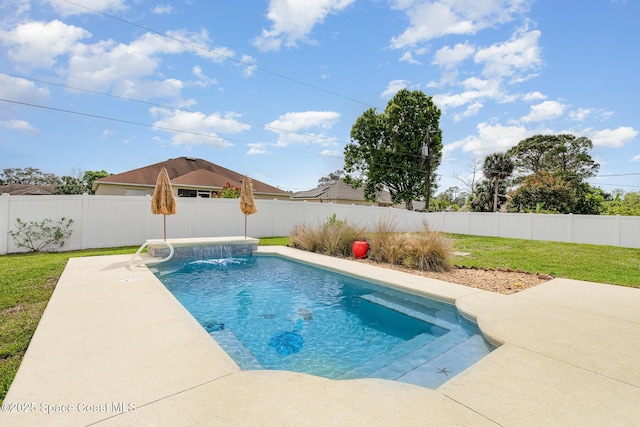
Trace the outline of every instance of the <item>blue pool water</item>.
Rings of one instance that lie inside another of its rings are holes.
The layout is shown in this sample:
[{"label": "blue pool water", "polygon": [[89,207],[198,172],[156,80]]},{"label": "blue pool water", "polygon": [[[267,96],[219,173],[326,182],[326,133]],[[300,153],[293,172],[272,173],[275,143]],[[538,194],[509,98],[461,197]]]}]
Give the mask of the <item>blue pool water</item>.
[{"label": "blue pool water", "polygon": [[234,258],[167,262],[152,267],[153,272],[242,369],[273,369],[294,371],[336,379],[373,377],[397,380],[433,388],[437,387],[490,352],[493,348],[481,336],[476,325],[461,317],[452,305],[406,293],[275,256],[251,256]]}]

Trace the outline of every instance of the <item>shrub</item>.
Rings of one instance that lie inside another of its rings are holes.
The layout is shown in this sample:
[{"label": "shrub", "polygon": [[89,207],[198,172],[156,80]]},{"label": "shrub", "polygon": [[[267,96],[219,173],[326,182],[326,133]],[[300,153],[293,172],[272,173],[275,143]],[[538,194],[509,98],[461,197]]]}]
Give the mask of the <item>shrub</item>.
[{"label": "shrub", "polygon": [[445,272],[451,269],[450,257],[451,251],[451,246],[449,241],[444,238],[439,233],[429,230],[425,223],[425,230],[418,234],[408,234],[402,247],[405,249],[405,257],[402,262],[405,266],[425,271]]},{"label": "shrub", "polygon": [[363,238],[365,227],[351,225],[347,220],[339,220],[334,213],[325,223],[315,227],[300,225],[294,226],[291,236],[291,239],[294,247],[308,251],[317,252],[333,256],[349,256],[351,253],[353,242]]},{"label": "shrub", "polygon": [[74,220],[62,217],[57,224],[53,224],[52,220],[48,218],[41,221],[35,221],[25,222],[18,218],[16,219],[17,225],[17,230],[13,230],[8,233],[14,240],[17,246],[22,248],[26,248],[34,252],[39,252],[50,246],[55,246],[60,247],[64,246],[65,242],[71,235],[73,231],[70,227]]},{"label": "shrub", "polygon": [[428,271],[444,272],[451,269],[450,257],[451,251],[451,245],[440,233],[431,231],[425,222],[423,232],[417,233],[395,233],[395,224],[384,217],[378,224],[376,229],[369,239],[370,246],[369,259],[379,262],[383,262]]},{"label": "shrub", "polygon": [[368,239],[370,247],[369,249],[368,258],[374,261],[387,263],[398,264],[401,259],[402,239],[396,232],[396,223],[388,218],[383,216],[379,221],[374,232],[370,235]]}]

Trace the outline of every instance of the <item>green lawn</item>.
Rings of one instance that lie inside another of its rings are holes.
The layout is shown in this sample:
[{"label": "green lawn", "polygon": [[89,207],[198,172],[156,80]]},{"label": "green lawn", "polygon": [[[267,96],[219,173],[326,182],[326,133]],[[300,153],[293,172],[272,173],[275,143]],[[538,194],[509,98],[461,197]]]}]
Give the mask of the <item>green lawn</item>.
[{"label": "green lawn", "polygon": [[[501,267],[519,268],[533,272],[549,273],[559,277],[636,287],[640,287],[640,250],[614,247],[498,238],[457,235],[446,235],[451,239],[453,250],[471,253],[467,256],[455,256],[453,262],[458,265],[496,268]],[[133,254],[138,247],[126,247],[94,250],[54,253],[13,254],[0,256],[0,347],[0,404],[6,394],[48,301],[69,258],[100,255]],[[260,239],[260,245],[289,245],[291,240],[287,237]]]}]

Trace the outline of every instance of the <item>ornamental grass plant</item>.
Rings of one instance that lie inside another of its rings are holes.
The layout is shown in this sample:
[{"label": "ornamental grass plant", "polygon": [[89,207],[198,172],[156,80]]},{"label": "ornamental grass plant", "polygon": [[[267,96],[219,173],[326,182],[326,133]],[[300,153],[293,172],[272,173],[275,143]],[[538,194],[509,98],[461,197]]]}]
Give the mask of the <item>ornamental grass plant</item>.
[{"label": "ornamental grass plant", "polygon": [[354,241],[363,239],[365,227],[354,225],[346,220],[339,220],[334,213],[325,223],[317,226],[299,225],[295,225],[291,234],[291,240],[294,247],[308,251],[321,253],[332,256],[337,256],[346,257],[351,255],[352,246]]},{"label": "ornamental grass plant", "polygon": [[377,225],[376,230],[368,236],[370,247],[368,258],[377,262],[388,263],[425,271],[443,272],[451,270],[452,266],[450,259],[452,250],[450,242],[440,233],[430,230],[428,225],[424,222],[424,230],[418,233],[395,233],[395,223],[384,217]]}]

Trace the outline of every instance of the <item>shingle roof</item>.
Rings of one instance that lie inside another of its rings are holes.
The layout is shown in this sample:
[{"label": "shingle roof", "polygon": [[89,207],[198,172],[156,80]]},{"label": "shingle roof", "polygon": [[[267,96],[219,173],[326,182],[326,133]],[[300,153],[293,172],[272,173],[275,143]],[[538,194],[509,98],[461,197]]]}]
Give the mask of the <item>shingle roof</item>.
[{"label": "shingle roof", "polygon": [[0,193],[7,193],[11,195],[50,195],[54,194],[55,190],[55,186],[38,185],[16,184],[8,184],[10,185],[0,186]]},{"label": "shingle roof", "polygon": [[[341,181],[338,181],[334,183],[323,185],[311,190],[293,193],[291,197],[293,199],[311,199],[334,200],[359,201],[364,201],[364,193],[363,188],[359,188],[355,189]],[[387,204],[391,204],[391,198],[388,191],[382,191],[379,195],[377,202]]]},{"label": "shingle roof", "polygon": [[[239,187],[243,178],[242,174],[201,159],[185,157],[180,157],[162,162],[95,180],[94,185],[94,191],[97,184],[117,184],[147,186],[151,187],[155,186],[157,177],[162,167],[166,168],[172,183],[177,184],[202,187],[222,187],[228,182],[235,186]],[[252,178],[254,193],[273,194],[288,194],[285,191]]]}]

